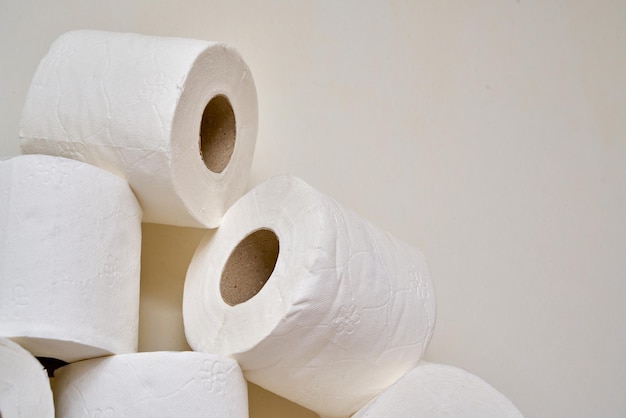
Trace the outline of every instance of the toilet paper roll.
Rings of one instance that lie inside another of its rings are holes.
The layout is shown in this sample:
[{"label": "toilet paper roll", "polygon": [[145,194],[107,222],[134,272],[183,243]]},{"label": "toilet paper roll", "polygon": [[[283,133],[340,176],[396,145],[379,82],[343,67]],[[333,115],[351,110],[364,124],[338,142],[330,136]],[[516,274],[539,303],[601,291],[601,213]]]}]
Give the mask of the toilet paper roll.
[{"label": "toilet paper roll", "polygon": [[47,374],[38,360],[17,344],[7,339],[0,338],[0,418],[54,418],[55,413],[52,393]]},{"label": "toilet paper roll", "polygon": [[413,369],[355,414],[352,418],[384,418],[388,417],[401,418],[524,418],[509,399],[480,378],[464,370],[455,367],[437,364],[423,363]]},{"label": "toilet paper roll", "polygon": [[418,363],[431,337],[435,320],[435,302],[432,284],[422,254],[416,249],[383,232],[300,180],[290,176],[278,176],[266,181],[241,198],[226,214],[219,229],[201,242],[189,267],[184,288],[183,313],[186,336],[192,349],[232,356],[239,361],[246,379],[327,417],[349,416]]},{"label": "toilet paper roll", "polygon": [[241,418],[248,417],[247,387],[239,366],[231,359],[209,354],[190,352],[152,352],[118,355],[97,359],[86,360],[62,367],[55,372],[55,382],[54,399],[58,418],[124,417],[131,418],[174,418],[178,417],[195,418]]},{"label": "toilet paper roll", "polygon": [[141,230],[141,209],[126,182],[108,172],[84,163],[59,157],[27,155],[0,161],[0,336],[11,338],[36,356],[58,359],[68,362],[113,353],[134,352],[137,348]]},{"label": "toilet paper roll", "polygon": [[196,40],[147,36],[136,34],[95,31],[73,31],[63,35],[55,41],[37,69],[27,95],[21,121],[21,152],[57,155],[87,162],[118,174],[129,182],[144,210],[144,222],[199,227],[216,227],[226,209],[243,193],[248,177],[256,140],[257,122],[257,103],[255,87],[249,68],[234,49],[223,44]]}]

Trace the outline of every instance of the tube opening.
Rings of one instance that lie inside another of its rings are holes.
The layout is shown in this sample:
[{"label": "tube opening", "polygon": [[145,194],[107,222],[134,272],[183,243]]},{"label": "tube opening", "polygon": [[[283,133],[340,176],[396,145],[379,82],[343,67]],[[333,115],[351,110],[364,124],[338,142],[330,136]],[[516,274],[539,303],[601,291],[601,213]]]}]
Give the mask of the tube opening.
[{"label": "tube opening", "polygon": [[[48,377],[53,377],[55,370],[68,364],[68,363],[62,360],[54,358],[46,357],[37,357],[42,366],[47,370]],[[1,414],[0,417],[1,418]]]},{"label": "tube opening", "polygon": [[202,117],[200,128],[200,153],[206,167],[212,172],[219,173],[225,169],[230,160],[234,150],[236,138],[236,126],[235,115],[230,102],[226,96],[222,95],[217,95],[209,101],[204,110]]},{"label": "tube opening", "polygon": [[277,235],[269,229],[260,229],[246,236],[232,251],[223,269],[220,284],[220,292],[223,300],[229,305],[234,306],[250,299],[261,290],[271,275],[275,267],[279,252],[279,241]]}]

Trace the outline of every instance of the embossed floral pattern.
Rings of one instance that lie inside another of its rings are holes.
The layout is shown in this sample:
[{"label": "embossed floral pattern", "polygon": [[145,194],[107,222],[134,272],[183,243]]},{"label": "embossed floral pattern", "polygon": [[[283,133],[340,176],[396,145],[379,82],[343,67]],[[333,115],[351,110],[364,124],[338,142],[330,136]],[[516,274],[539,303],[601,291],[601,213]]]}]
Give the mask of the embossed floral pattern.
[{"label": "embossed floral pattern", "polygon": [[165,96],[168,92],[168,85],[172,82],[163,73],[159,73],[148,77],[143,80],[144,86],[139,92],[141,97],[152,103],[156,102],[159,97]]},{"label": "embossed floral pattern", "polygon": [[417,285],[417,292],[418,296],[422,299],[426,299],[430,297],[430,292],[429,287],[426,283],[422,278],[421,276],[418,276]]},{"label": "embossed floral pattern", "polygon": [[416,292],[417,296],[422,300],[426,299],[430,297],[430,291],[428,283],[424,279],[420,273],[418,268],[414,265],[411,266],[409,285],[410,292]]},{"label": "embossed floral pattern", "polygon": [[201,369],[203,385],[204,389],[210,392],[221,392],[222,388],[226,381],[226,375],[223,370],[222,364],[218,361],[205,360],[203,364],[203,368]]},{"label": "embossed floral pattern", "polygon": [[69,182],[70,168],[65,162],[56,160],[54,164],[46,164],[42,162],[38,163],[36,167],[37,174],[37,178],[41,179],[43,185],[47,185],[51,184],[58,185],[63,185]]},{"label": "embossed floral pattern", "polygon": [[109,254],[106,261],[103,266],[99,274],[99,278],[105,282],[107,286],[112,287],[116,287],[118,277],[120,273],[119,268],[119,262],[116,258]]},{"label": "embossed floral pattern", "polygon": [[333,320],[332,323],[335,329],[335,333],[339,335],[348,334],[353,333],[357,326],[360,322],[361,318],[357,312],[357,308],[355,304],[341,306],[338,313]]},{"label": "embossed floral pattern", "polygon": [[22,316],[28,313],[27,309],[31,301],[31,299],[24,285],[20,284],[16,284],[8,293],[7,297],[1,299],[4,299],[0,302],[7,305],[10,308],[3,312],[3,317],[18,318],[24,317]]},{"label": "embossed floral pattern", "polygon": [[64,44],[62,44],[55,49],[51,50],[48,58],[51,67],[55,68],[59,66],[60,64],[64,64],[69,63],[73,55],[75,55],[75,50],[69,46]]}]

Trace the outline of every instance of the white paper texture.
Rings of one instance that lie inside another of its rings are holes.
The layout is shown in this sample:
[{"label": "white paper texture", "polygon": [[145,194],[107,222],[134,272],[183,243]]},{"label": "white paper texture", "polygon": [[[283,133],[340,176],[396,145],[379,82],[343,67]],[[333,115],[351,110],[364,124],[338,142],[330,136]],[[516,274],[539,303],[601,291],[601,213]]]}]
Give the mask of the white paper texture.
[{"label": "white paper texture", "polygon": [[62,367],[55,372],[55,388],[54,397],[57,413],[56,418],[90,418],[94,417],[141,418],[248,418],[247,386],[239,367],[234,360],[210,354],[190,352],[151,352],[111,356],[99,359],[86,360]]},{"label": "white paper texture", "polygon": [[37,359],[17,344],[5,338],[0,338],[0,417],[5,418],[55,418],[55,412],[53,402],[53,397],[47,373]]},{"label": "white paper texture", "polygon": [[134,352],[137,348],[141,236],[141,209],[127,182],[106,171],[84,163],[64,158],[41,155],[24,155],[0,161],[0,336],[9,337],[37,356],[56,358],[68,362],[113,353]]},{"label": "white paper texture", "polygon": [[355,414],[352,418],[384,418],[388,417],[401,418],[524,418],[509,399],[486,382],[478,377],[462,369],[451,366],[423,362],[410,371],[392,386]]},{"label": "white paper texture", "polygon": [[[422,254],[415,248],[396,239],[372,225],[295,177],[279,176],[267,180],[244,196],[228,211],[215,235],[207,236],[198,247],[188,271],[184,290],[183,313],[186,335],[191,347],[196,350],[230,355],[238,360],[247,379],[277,394],[328,417],[345,417],[353,413],[418,363],[431,337],[435,321],[435,298],[432,283]],[[265,286],[248,301],[232,306],[225,303],[220,294],[220,280],[223,268],[231,252],[244,237],[259,229],[269,229],[278,236],[280,249],[275,268]]]},{"label": "white paper texture", "polygon": [[[226,209],[241,195],[247,182],[256,140],[257,126],[257,102],[255,86],[249,69],[236,50],[223,44],[189,39],[157,37],[136,34],[95,31],[71,31],[59,37],[42,60],[33,78],[22,114],[20,135],[22,152],[58,155],[87,162],[108,170],[126,179],[134,190],[144,211],[144,222],[200,227],[215,227]],[[201,119],[206,105],[214,97],[220,95],[227,97],[235,115],[236,140],[228,165],[220,172],[213,172],[204,164],[199,148]]]}]

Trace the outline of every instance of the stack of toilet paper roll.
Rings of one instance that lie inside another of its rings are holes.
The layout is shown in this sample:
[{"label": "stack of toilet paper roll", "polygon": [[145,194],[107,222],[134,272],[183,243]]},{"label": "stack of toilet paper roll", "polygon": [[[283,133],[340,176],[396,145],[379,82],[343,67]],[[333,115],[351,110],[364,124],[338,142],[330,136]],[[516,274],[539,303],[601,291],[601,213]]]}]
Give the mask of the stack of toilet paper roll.
[{"label": "stack of toilet paper roll", "polygon": [[[243,193],[254,152],[257,126],[256,91],[250,70],[236,50],[221,43],[94,31],[67,32],[54,42],[35,73],[23,110],[20,135],[23,155],[0,162],[0,337],[7,338],[38,358],[50,371],[58,366],[54,393],[57,417],[153,416],[247,417],[247,388],[238,364],[230,358],[208,353],[137,353],[141,235],[141,221],[184,226],[216,227],[227,208]],[[21,394],[27,390],[50,391],[50,387],[28,385],[11,370],[3,371],[3,393],[10,393],[18,408],[3,402],[0,409],[2,418],[47,416],[19,406],[25,402],[40,408]]]},{"label": "stack of toilet paper roll", "polygon": [[[415,248],[389,235],[297,178],[288,175],[272,177],[244,195],[255,145],[257,126],[256,89],[249,69],[236,50],[221,43],[95,31],[74,31],[57,38],[35,72],[23,111],[20,136],[23,155],[0,162],[0,338],[0,349],[18,359],[0,375],[0,417],[47,416],[66,417],[244,417],[248,415],[246,379],[327,417],[424,416],[437,401],[447,403],[451,390],[461,394],[447,410],[461,412],[479,403],[484,411],[516,411],[495,389],[466,372],[461,375],[420,363],[435,328],[435,292],[422,254]],[[193,352],[137,353],[141,221],[216,229],[201,242],[188,268],[183,299],[184,330]],[[55,373],[54,408],[50,400],[50,389],[34,356]],[[429,416],[475,416],[456,413]]]}]

